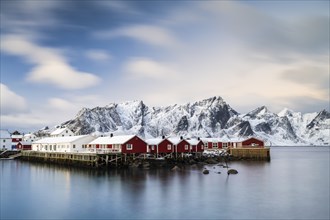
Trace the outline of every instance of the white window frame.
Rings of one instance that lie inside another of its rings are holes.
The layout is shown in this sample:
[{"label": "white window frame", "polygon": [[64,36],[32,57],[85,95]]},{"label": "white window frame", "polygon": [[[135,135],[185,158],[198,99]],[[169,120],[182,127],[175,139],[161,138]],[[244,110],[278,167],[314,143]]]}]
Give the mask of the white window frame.
[{"label": "white window frame", "polygon": [[217,142],[213,142],[212,145],[212,147],[213,149],[218,148],[218,143]]},{"label": "white window frame", "polygon": [[189,145],[186,144],[185,146],[185,150],[188,150],[189,149]]},{"label": "white window frame", "polygon": [[133,150],[133,145],[131,144],[126,144],[126,150]]},{"label": "white window frame", "polygon": [[167,150],[172,150],[171,145],[172,144],[168,144],[167,146]]}]

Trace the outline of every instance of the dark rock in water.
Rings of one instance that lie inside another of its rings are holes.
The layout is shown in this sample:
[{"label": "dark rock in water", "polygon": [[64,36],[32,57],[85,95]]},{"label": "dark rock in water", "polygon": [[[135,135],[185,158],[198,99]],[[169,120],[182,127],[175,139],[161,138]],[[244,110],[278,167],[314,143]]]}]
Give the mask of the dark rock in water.
[{"label": "dark rock in water", "polygon": [[181,170],[178,166],[174,166],[171,170],[173,171],[177,170]]},{"label": "dark rock in water", "polygon": [[227,173],[228,175],[233,174],[238,174],[238,171],[234,169],[231,169],[227,171]]},{"label": "dark rock in water", "polygon": [[203,174],[209,174],[209,170],[205,169],[204,171],[203,169]]},{"label": "dark rock in water", "polygon": [[219,163],[215,160],[211,158],[208,158],[205,162],[209,164],[216,164]]},{"label": "dark rock in water", "polygon": [[223,164],[223,168],[228,168],[228,166],[224,165]]},{"label": "dark rock in water", "polygon": [[221,174],[221,172],[217,172],[217,174]]}]

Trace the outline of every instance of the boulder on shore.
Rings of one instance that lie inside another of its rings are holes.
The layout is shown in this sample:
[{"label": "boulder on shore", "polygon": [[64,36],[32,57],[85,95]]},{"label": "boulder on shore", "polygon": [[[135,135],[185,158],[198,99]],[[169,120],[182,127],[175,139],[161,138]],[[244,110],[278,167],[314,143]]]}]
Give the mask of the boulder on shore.
[{"label": "boulder on shore", "polygon": [[211,158],[208,158],[205,162],[209,164],[217,164],[218,163],[215,159]]},{"label": "boulder on shore", "polygon": [[204,171],[203,169],[203,174],[209,174],[209,170],[205,169]]},{"label": "boulder on shore", "polygon": [[233,174],[238,174],[238,171],[234,169],[231,169],[227,171],[227,173],[228,175]]}]

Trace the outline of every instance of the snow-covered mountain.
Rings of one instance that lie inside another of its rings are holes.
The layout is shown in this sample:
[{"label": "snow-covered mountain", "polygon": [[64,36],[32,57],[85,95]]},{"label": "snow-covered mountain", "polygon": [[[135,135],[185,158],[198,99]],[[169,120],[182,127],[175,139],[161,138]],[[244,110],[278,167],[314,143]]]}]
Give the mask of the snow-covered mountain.
[{"label": "snow-covered mountain", "polygon": [[318,113],[310,113],[304,114],[287,109],[283,110],[277,114],[271,112],[264,106],[258,108],[246,114],[240,114],[230,107],[222,98],[218,96],[192,103],[188,103],[183,105],[174,105],[166,107],[148,107],[141,101],[134,101],[117,104],[113,103],[103,107],[96,107],[92,109],[84,108],[78,112],[77,116],[73,119],[63,123],[59,126],[65,126],[69,128],[77,134],[107,134],[111,133],[118,134],[136,134],[146,138],[177,135],[188,137],[215,137],[238,138],[255,136],[265,140],[267,144],[278,145],[329,145],[330,131],[330,113],[325,110]]}]

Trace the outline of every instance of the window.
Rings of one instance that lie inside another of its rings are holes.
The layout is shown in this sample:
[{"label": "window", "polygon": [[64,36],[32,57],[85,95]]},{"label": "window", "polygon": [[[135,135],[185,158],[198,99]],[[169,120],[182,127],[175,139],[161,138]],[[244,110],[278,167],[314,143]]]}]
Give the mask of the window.
[{"label": "window", "polygon": [[204,149],[204,145],[201,145],[201,149]]},{"label": "window", "polygon": [[218,143],[212,143],[212,147],[214,148],[218,148]]},{"label": "window", "polygon": [[64,134],[62,134],[62,137],[64,137]]},{"label": "window", "polygon": [[227,148],[228,144],[229,143],[224,143],[222,144],[223,148]]},{"label": "window", "polygon": [[68,133],[68,130],[66,130],[66,133]]},{"label": "window", "polygon": [[151,150],[154,150],[154,145],[151,145]]},{"label": "window", "polygon": [[75,144],[73,144],[73,148],[75,148]]},{"label": "window", "polygon": [[188,145],[185,145],[185,150],[188,150]]},{"label": "window", "polygon": [[3,142],[6,142],[6,140],[3,140]]},{"label": "window", "polygon": [[54,151],[56,151],[56,145],[54,145]]},{"label": "window", "polygon": [[171,150],[171,145],[169,143],[167,146],[167,150]]},{"label": "window", "polygon": [[132,150],[133,149],[133,145],[131,144],[126,144],[126,149],[128,150]]}]

